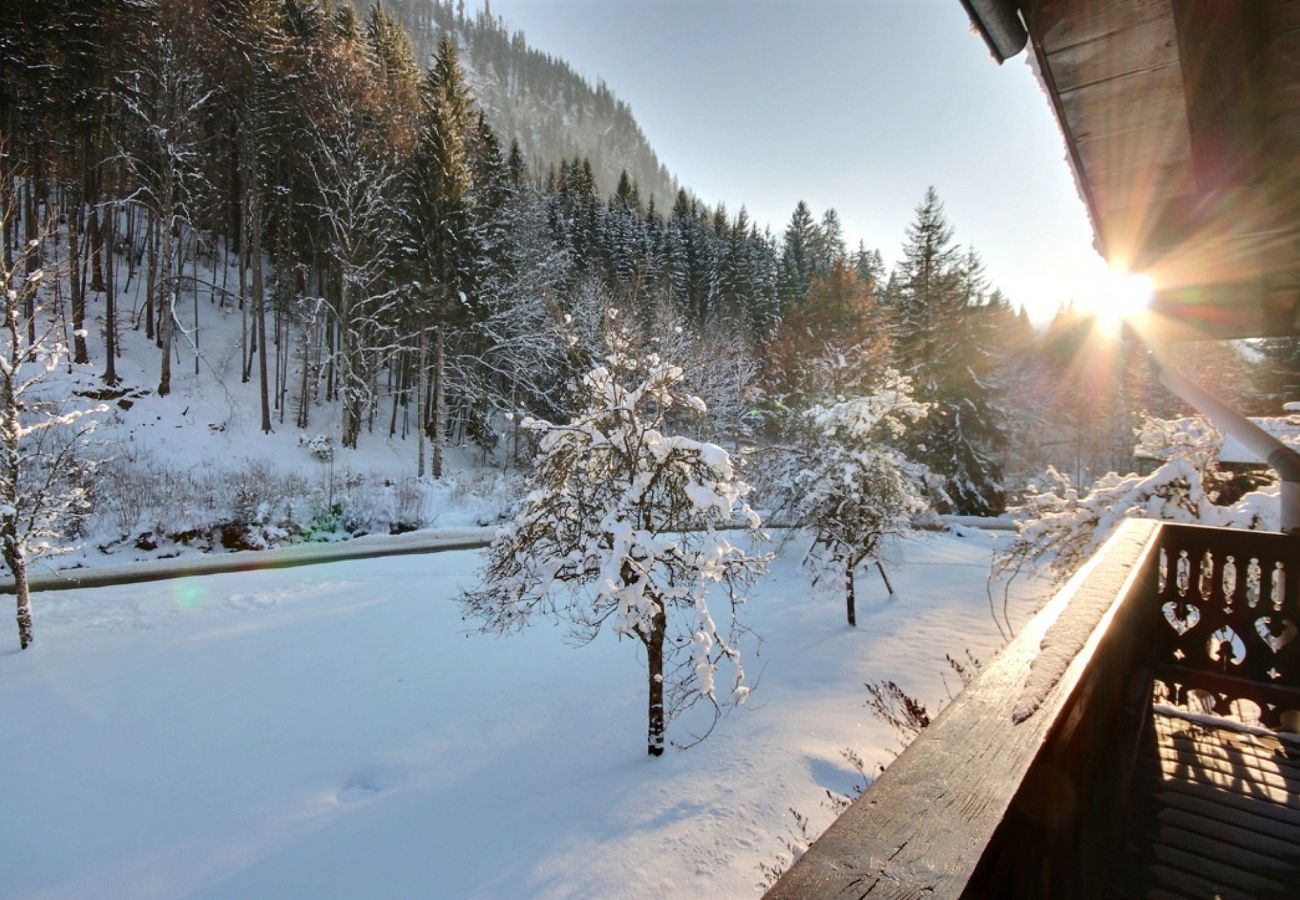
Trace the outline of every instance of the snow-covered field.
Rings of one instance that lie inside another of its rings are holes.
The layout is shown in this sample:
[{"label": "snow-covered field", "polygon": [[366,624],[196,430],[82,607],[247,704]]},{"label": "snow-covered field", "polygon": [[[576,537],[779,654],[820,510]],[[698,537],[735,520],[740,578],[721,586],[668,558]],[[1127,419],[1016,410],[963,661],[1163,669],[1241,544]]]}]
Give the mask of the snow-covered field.
[{"label": "snow-covered field", "polygon": [[[479,551],[365,560],[35,596],[37,643],[27,652],[0,650],[0,894],[13,897],[752,896],[760,889],[759,863],[774,861],[797,808],[818,832],[830,822],[823,789],[848,790],[855,778],[839,751],[852,747],[871,765],[888,760],[897,738],[865,709],[863,681],[891,678],[935,708],[944,697],[945,653],[990,656],[999,641],[986,604],[985,582],[991,546],[1007,536],[962,529],[917,536],[898,547],[892,572],[899,597],[890,601],[873,573],[860,577],[858,629],[845,627],[841,600],[811,596],[792,545],[752,596],[744,619],[764,641],[744,646],[755,694],[694,749],[646,758],[644,664],[633,643],[602,634],[593,644],[575,649],[561,629],[540,621],[523,634],[500,639],[471,633],[452,597],[474,580]],[[1041,582],[1020,581],[1012,619],[1021,623],[1047,590]],[[672,722],[669,738],[687,739],[691,721]]]}]

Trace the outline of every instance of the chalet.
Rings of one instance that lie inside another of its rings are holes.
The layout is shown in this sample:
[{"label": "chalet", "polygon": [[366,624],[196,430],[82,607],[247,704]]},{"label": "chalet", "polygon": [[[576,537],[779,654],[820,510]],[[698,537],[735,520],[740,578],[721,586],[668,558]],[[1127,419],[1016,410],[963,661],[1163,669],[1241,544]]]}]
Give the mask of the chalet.
[{"label": "chalet", "polygon": [[[1282,475],[1282,533],[1245,532],[1131,519],[772,888],[770,897],[1300,897],[1300,508],[1300,457],[1177,372],[1165,369],[1162,381]],[[1158,289],[1149,309],[1131,309],[1131,325],[1160,361],[1161,348],[1176,340],[1300,335],[1300,3],[1295,0],[962,0],[998,62],[1028,53],[1059,123],[1100,251],[1113,267],[1145,273]]]}]

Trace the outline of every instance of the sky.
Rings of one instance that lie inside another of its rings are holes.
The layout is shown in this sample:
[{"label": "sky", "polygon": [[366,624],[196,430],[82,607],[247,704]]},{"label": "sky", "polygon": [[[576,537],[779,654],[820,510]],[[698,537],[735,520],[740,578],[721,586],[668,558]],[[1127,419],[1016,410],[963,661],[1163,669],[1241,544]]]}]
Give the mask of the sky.
[{"label": "sky", "polygon": [[819,217],[828,206],[837,209],[852,247],[860,239],[892,263],[898,258],[907,226],[928,185],[936,187],[957,241],[980,251],[992,282],[1039,322],[1047,321],[1060,303],[1085,292],[1103,270],[1051,106],[1022,55],[998,67],[955,0],[494,0],[490,7],[512,30],[523,29],[531,46],[562,58],[590,80],[602,79],[632,110],[653,148],[679,181],[711,205],[722,201],[733,214],[743,204],[757,221],[781,233],[799,199],[805,200]]}]

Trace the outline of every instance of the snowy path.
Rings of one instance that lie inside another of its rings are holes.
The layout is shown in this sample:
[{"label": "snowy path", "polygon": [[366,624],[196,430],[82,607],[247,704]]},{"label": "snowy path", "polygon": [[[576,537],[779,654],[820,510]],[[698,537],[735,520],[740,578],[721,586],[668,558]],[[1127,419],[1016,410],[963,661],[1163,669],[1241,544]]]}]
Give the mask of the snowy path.
[{"label": "snowy path", "polygon": [[[643,664],[631,643],[605,635],[577,650],[547,622],[502,640],[470,633],[451,597],[473,581],[478,552],[396,556],[37,596],[36,644],[30,651],[0,650],[0,835],[0,882],[7,897],[691,896],[752,896],[758,892],[758,864],[776,856],[793,805],[823,829],[831,815],[818,804],[825,788],[846,789],[853,779],[838,751],[852,746],[870,763],[886,760],[895,739],[863,707],[863,681],[891,677],[933,707],[943,694],[944,653],[988,655],[997,642],[983,588],[993,534],[925,534],[902,545],[893,571],[900,599],[887,601],[877,578],[862,578],[859,629],[845,628],[838,600],[810,596],[793,547],[755,594],[745,619],[765,641],[745,648],[758,685],[750,704],[729,716],[703,745],[656,760],[644,756]],[[678,721],[669,735],[684,738],[692,723]],[[1022,595],[1017,622],[1034,603]]]}]

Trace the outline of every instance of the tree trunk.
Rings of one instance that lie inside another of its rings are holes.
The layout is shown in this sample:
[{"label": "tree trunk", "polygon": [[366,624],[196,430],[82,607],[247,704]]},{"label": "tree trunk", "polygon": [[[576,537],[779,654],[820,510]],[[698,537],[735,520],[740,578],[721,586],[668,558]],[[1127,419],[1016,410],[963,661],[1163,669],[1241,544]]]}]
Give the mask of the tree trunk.
[{"label": "tree trunk", "polygon": [[173,310],[173,296],[176,282],[172,274],[173,254],[173,225],[175,216],[173,186],[173,174],[170,168],[165,172],[160,224],[160,253],[158,328],[161,347],[161,366],[158,396],[166,396],[170,393]]},{"label": "tree trunk", "polygon": [[356,349],[357,341],[356,326],[351,305],[350,279],[347,264],[343,264],[338,280],[338,303],[340,378],[343,426],[341,443],[344,447],[356,449],[361,425],[360,393],[357,381],[359,369]]},{"label": "tree trunk", "polygon": [[416,377],[417,401],[416,423],[417,439],[417,478],[423,478],[425,474],[425,455],[424,444],[425,438],[424,411],[425,382],[427,367],[427,356],[425,330],[421,327],[418,338],[418,359]]},{"label": "tree trunk", "polygon": [[[90,291],[94,293],[104,293],[107,289],[103,266],[104,248],[104,235],[98,208],[100,199],[101,175],[97,169],[91,168],[86,170],[83,180],[85,197],[89,208],[89,214],[87,231],[91,246],[91,280]],[[90,135],[86,135],[85,158],[89,159],[99,148],[92,148]],[[109,245],[110,261],[112,249]]]},{"label": "tree trunk", "polygon": [[650,635],[645,640],[648,663],[648,754],[652,756],[660,756],[664,753],[666,734],[664,701],[663,654],[663,646],[666,630],[666,614],[662,606],[653,618]]},{"label": "tree trunk", "polygon": [[79,198],[74,197],[71,207],[67,213],[69,280],[73,334],[73,363],[84,364],[89,362],[87,345],[85,337],[85,287],[82,279],[81,242],[84,238],[80,229],[82,204]]},{"label": "tree trunk", "polygon": [[198,302],[199,268],[199,252],[197,242],[197,236],[192,236],[191,241],[192,271],[192,311],[193,343],[195,355],[194,360],[194,373],[196,377],[200,375],[200,336]]},{"label": "tree trunk", "polygon": [[154,214],[150,210],[146,227],[145,243],[148,251],[148,262],[146,268],[145,330],[146,338],[155,342],[156,346],[160,345],[155,327],[156,276],[157,270],[157,243],[156,224]]},{"label": "tree trunk", "polygon": [[241,206],[238,259],[239,279],[239,306],[241,314],[241,383],[247,383],[251,376],[252,349],[249,342],[247,291],[247,276],[246,267],[248,239],[248,209],[246,201]]},{"label": "tree trunk", "polygon": [[890,598],[895,597],[895,592],[883,566],[878,559],[875,564],[887,588]]},{"label": "tree trunk", "polygon": [[270,433],[272,429],[266,350],[266,322],[264,296],[264,276],[262,264],[262,229],[260,201],[255,192],[250,194],[252,207],[251,238],[250,254],[252,258],[252,282],[259,374],[260,384],[259,388],[261,407],[261,428],[264,433]]},{"label": "tree trunk", "polygon": [[16,234],[17,217],[10,212],[15,208],[14,199],[16,192],[13,176],[8,170],[8,166],[0,163],[0,220],[3,224],[3,247],[2,256],[4,269],[8,272],[13,272],[15,267],[12,249]]},{"label": "tree trunk", "polygon": [[107,237],[110,249],[106,270],[105,297],[105,341],[106,365],[102,380],[111,387],[119,381],[114,363],[117,352],[116,294],[117,288],[116,262],[111,253],[111,249],[115,230],[114,211],[110,208],[106,222],[100,226],[107,231]]},{"label": "tree trunk", "polygon": [[846,588],[846,609],[848,626],[856,627],[855,580],[855,567],[851,559],[846,561],[846,570],[845,574]]},{"label": "tree trunk", "polygon": [[309,387],[310,383],[309,374],[312,351],[311,335],[315,325],[314,320],[308,320],[303,326],[301,344],[301,376],[299,400],[297,414],[297,426],[301,429],[307,429],[309,422]]},{"label": "tree trunk", "polygon": [[441,479],[443,472],[443,457],[445,438],[445,375],[444,328],[440,322],[434,329],[434,388],[432,424],[432,474],[435,479]]},{"label": "tree trunk", "polygon": [[6,535],[4,555],[5,561],[13,576],[16,598],[16,612],[20,649],[28,648],[33,640],[32,612],[30,594],[28,583],[26,559],[21,551],[14,545],[9,544],[13,537]]},{"label": "tree trunk", "polygon": [[[38,226],[36,215],[36,205],[33,184],[29,180],[25,192],[26,202],[24,220],[25,251],[24,252],[25,274],[29,282],[33,275],[40,267],[39,246],[37,242]],[[35,292],[26,292],[24,311],[27,326],[29,346],[36,344],[35,299]]]}]

